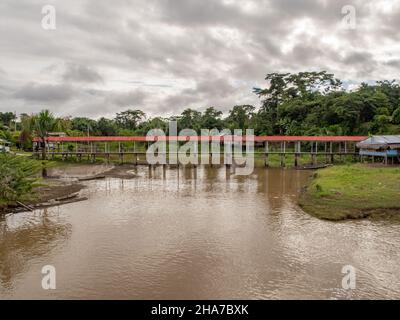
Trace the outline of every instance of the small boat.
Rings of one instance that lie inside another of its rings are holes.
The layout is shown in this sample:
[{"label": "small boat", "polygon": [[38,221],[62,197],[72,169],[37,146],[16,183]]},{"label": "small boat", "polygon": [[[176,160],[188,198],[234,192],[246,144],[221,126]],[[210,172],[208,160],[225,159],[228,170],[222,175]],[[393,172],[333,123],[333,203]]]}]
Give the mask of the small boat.
[{"label": "small boat", "polygon": [[296,170],[314,170],[326,168],[331,166],[331,164],[323,164],[319,165],[308,165],[296,168]]},{"label": "small boat", "polygon": [[104,175],[99,175],[90,177],[79,178],[78,181],[88,181],[95,180],[104,179],[107,177]]},{"label": "small boat", "polygon": [[56,198],[55,201],[62,201],[69,200],[75,198],[79,195],[79,192],[74,193],[70,194],[69,195]]}]

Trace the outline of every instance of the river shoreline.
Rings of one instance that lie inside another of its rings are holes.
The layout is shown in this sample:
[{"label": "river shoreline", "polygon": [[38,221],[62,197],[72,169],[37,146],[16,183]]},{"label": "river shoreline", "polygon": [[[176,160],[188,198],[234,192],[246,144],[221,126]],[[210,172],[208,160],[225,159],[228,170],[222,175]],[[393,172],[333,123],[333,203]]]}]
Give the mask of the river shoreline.
[{"label": "river shoreline", "polygon": [[368,165],[357,164],[355,165],[346,165],[333,167],[316,171],[309,183],[303,189],[299,198],[299,205],[306,213],[323,220],[338,221],[371,218],[384,218],[389,217],[400,218],[400,168],[396,167],[368,166]]},{"label": "river shoreline", "polygon": [[133,179],[137,177],[133,172],[133,166],[127,165],[122,165],[116,166],[112,165],[84,164],[64,164],[59,166],[55,166],[48,169],[48,176],[42,180],[41,186],[36,187],[33,191],[33,195],[30,200],[21,201],[11,204],[0,206],[0,215],[15,213],[28,210],[32,210],[61,205],[69,203],[87,200],[87,198],[80,196],[80,191],[85,188],[84,182],[94,180],[108,178]]},{"label": "river shoreline", "polygon": [[[361,219],[372,217],[400,217],[400,190],[391,190],[396,183],[400,184],[400,169],[361,165],[342,165],[316,171],[308,184],[304,186],[300,192],[298,204],[306,213],[323,220],[335,221]],[[127,179],[136,179],[136,167],[132,165],[76,164],[63,164],[48,169],[48,177],[42,181],[42,185],[34,189],[34,195],[31,200],[0,207],[0,214],[16,213],[29,209],[37,209],[85,200],[81,193],[88,181],[108,178]],[[390,174],[396,179],[387,185],[387,170],[395,170]],[[366,186],[362,185],[371,179],[370,174],[375,178],[371,185]],[[383,195],[383,199],[373,198],[379,192]],[[371,191],[378,186],[380,190]],[[353,192],[359,187],[360,192]],[[398,201],[394,200],[397,196]]]}]

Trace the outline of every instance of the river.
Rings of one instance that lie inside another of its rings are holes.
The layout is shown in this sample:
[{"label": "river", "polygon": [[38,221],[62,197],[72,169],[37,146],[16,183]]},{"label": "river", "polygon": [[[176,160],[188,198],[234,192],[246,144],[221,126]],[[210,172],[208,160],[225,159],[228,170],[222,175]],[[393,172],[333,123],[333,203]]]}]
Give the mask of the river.
[{"label": "river", "polygon": [[[311,172],[293,170],[256,168],[252,175],[244,177],[229,176],[225,168],[206,167],[171,169],[140,167],[135,168],[138,177],[132,180],[112,179],[89,181],[81,192],[89,200],[48,209],[9,215],[0,218],[0,298],[89,299],[349,299],[400,298],[400,233],[399,222],[381,219],[340,222],[336,223],[318,220],[304,213],[297,205],[298,192],[306,184]],[[56,290],[42,290],[42,270],[44,264],[56,267]],[[342,287],[342,267],[352,265],[356,271],[356,290],[347,290]]]}]

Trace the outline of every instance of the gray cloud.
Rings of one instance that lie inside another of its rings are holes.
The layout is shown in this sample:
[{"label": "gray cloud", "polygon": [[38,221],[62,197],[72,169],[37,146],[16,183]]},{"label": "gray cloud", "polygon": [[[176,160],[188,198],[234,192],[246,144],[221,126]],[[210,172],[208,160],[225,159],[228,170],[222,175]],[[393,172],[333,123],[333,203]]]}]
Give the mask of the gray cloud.
[{"label": "gray cloud", "polygon": [[[128,107],[141,108],[151,116],[174,114],[187,107],[203,109],[211,105],[227,110],[234,105],[244,103],[259,104],[259,100],[252,92],[252,87],[267,85],[263,80],[268,72],[297,72],[307,70],[326,70],[350,83],[397,78],[400,67],[399,27],[400,2],[396,1],[374,0],[256,0],[239,1],[217,0],[130,0],[116,0],[111,3],[105,0],[69,1],[51,0],[57,11],[57,30],[47,32],[41,28],[41,8],[45,3],[40,0],[2,0],[0,6],[3,22],[0,26],[2,55],[0,66],[0,105],[2,110],[12,109],[18,112],[36,112],[45,106],[62,115],[110,116]],[[341,25],[342,15],[341,10],[344,5],[353,5],[356,9],[358,27],[354,30],[343,29]]]},{"label": "gray cloud", "polygon": [[73,90],[70,86],[66,85],[37,84],[33,83],[28,83],[30,84],[25,85],[14,93],[14,97],[18,99],[22,99],[26,101],[55,102],[65,102],[71,99],[73,95]]},{"label": "gray cloud", "polygon": [[66,69],[62,76],[62,79],[67,82],[103,82],[103,79],[98,72],[87,66],[77,64],[73,63],[67,63],[65,69],[66,67]]}]

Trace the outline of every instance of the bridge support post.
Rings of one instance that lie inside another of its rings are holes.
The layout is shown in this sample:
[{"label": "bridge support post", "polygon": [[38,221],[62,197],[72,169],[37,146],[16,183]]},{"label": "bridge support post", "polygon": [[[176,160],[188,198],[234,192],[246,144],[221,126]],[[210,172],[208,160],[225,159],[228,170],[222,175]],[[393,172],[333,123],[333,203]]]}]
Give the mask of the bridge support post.
[{"label": "bridge support post", "polygon": [[296,168],[299,167],[299,154],[297,153],[295,153],[295,156],[294,165]]},{"label": "bridge support post", "polygon": [[281,154],[281,167],[285,167],[286,163],[286,155],[285,154]]},{"label": "bridge support post", "polygon": [[294,165],[296,168],[299,167],[300,163],[300,159],[301,149],[301,142],[299,141],[297,142],[295,142],[295,152],[294,161]]},{"label": "bridge support post", "polygon": [[284,143],[281,143],[281,167],[285,167],[286,163],[286,142],[282,142]]},{"label": "bridge support post", "polygon": [[317,164],[317,158],[315,153],[312,153],[311,158],[312,156],[312,164],[315,165]]}]

